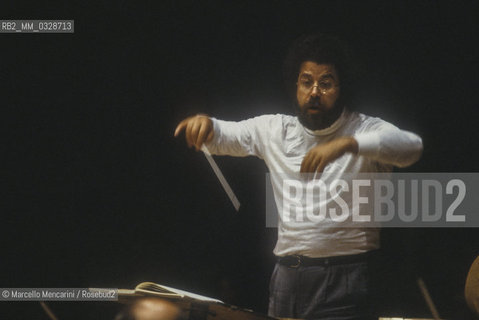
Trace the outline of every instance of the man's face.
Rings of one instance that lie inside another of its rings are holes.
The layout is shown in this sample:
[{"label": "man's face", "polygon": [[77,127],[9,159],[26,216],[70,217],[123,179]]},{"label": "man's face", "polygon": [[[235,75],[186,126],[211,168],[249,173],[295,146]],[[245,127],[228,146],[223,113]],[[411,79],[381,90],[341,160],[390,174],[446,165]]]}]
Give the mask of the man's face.
[{"label": "man's face", "polygon": [[298,117],[302,124],[308,128],[314,130],[324,129],[332,124],[340,115],[342,110],[336,103],[339,97],[340,92],[339,87],[339,78],[336,70],[334,66],[330,64],[320,64],[310,61],[306,61],[301,64],[297,84],[297,107]]}]

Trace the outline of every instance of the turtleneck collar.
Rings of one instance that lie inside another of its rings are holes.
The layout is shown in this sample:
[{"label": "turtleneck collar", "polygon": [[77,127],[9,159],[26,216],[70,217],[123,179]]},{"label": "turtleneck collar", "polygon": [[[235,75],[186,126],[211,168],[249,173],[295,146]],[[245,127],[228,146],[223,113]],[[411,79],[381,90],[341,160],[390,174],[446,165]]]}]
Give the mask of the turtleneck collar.
[{"label": "turtleneck collar", "polygon": [[333,133],[343,125],[346,119],[349,112],[344,108],[341,114],[335,122],[330,126],[326,128],[318,130],[312,130],[305,127],[301,124],[301,125],[306,132],[310,135],[317,136],[321,136],[328,135]]}]

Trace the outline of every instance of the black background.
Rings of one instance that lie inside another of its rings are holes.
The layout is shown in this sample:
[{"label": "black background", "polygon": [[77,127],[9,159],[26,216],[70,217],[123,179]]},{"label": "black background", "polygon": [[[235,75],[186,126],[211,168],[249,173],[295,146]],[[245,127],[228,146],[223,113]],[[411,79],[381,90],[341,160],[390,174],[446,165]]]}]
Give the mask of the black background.
[{"label": "black background", "polygon": [[[1,186],[1,287],[111,287],[130,288],[142,281],[152,281],[219,298],[236,305],[266,313],[269,277],[274,261],[272,253],[276,230],[265,228],[264,192],[266,167],[259,159],[216,158],[243,206],[236,214],[203,155],[186,148],[183,140],[173,138],[174,127],[184,117],[201,111],[226,120],[238,120],[266,113],[290,113],[289,104],[283,90],[281,67],[287,46],[300,34],[317,31],[332,32],[350,43],[363,63],[359,111],[380,117],[422,136],[425,148],[423,158],[407,172],[477,172],[478,60],[478,1],[173,1],[141,2],[128,1],[58,2],[1,3],[0,19],[75,19],[75,34],[0,34]],[[468,268],[478,253],[479,232],[472,229],[386,229],[382,235],[387,279],[383,301],[377,301],[386,316],[430,316],[415,282],[418,277],[423,277],[443,318],[465,319],[469,316],[462,294]],[[119,306],[105,303],[54,303],[50,304],[60,319],[111,319]],[[0,313],[15,318],[47,319],[37,303],[4,303],[0,303]]]}]

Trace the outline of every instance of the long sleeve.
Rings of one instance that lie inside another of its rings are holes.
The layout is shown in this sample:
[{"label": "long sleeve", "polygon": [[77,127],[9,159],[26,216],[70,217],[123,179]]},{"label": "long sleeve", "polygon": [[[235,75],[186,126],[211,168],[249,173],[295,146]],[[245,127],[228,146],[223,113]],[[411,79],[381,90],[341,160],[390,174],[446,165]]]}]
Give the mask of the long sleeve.
[{"label": "long sleeve", "polygon": [[275,116],[269,115],[265,115],[238,122],[220,120],[212,118],[213,123],[214,135],[213,139],[206,146],[212,154],[221,155],[227,155],[240,157],[251,156],[263,157],[264,146],[268,142],[271,132],[270,128],[271,121],[274,121]]},{"label": "long sleeve", "polygon": [[368,123],[365,130],[354,135],[354,137],[358,143],[358,154],[362,155],[382,163],[389,164],[399,167],[406,167],[411,165],[417,161],[421,156],[423,148],[422,139],[417,135],[407,131],[401,130],[389,123],[373,117]]}]

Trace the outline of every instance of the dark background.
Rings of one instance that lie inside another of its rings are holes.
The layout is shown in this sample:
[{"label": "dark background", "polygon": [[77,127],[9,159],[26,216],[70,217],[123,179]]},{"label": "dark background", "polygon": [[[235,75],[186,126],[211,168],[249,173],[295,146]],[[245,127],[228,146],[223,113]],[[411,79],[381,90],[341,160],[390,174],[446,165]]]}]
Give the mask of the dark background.
[{"label": "dark background", "polygon": [[[216,158],[243,206],[236,214],[203,155],[186,148],[184,141],[172,138],[175,126],[182,118],[201,111],[226,120],[238,120],[262,114],[291,112],[282,85],[281,65],[287,46],[300,34],[317,31],[332,32],[349,42],[363,63],[358,111],[381,117],[422,136],[425,148],[422,160],[406,170],[410,172],[477,172],[478,60],[478,1],[457,1],[170,1],[144,2],[124,1],[66,2],[59,4],[43,1],[27,3],[0,4],[0,19],[75,19],[75,34],[0,34],[1,185],[2,189],[0,233],[1,237],[0,287],[111,287],[130,288],[142,281],[152,281],[223,299],[224,301],[265,313],[276,229],[265,229],[264,189],[266,168],[259,159]],[[469,317],[462,294],[468,268],[478,253],[479,233],[474,229],[383,229],[385,292],[378,304],[386,316],[431,317],[415,283],[422,276],[443,318],[462,319]],[[105,303],[54,303],[49,304],[60,319],[111,319],[119,306]],[[0,314],[20,319],[47,319],[37,303],[0,303]]]}]

